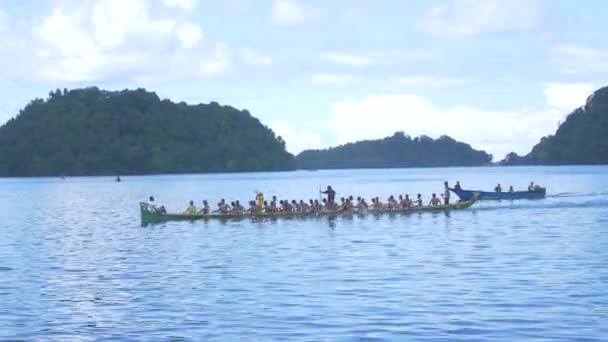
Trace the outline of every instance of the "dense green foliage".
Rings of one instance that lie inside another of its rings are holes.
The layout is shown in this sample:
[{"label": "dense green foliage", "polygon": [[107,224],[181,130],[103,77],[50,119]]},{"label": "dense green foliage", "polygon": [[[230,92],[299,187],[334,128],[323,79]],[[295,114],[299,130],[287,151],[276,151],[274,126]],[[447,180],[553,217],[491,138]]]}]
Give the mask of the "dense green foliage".
[{"label": "dense green foliage", "polygon": [[370,140],[347,144],[323,150],[310,150],[300,153],[296,158],[299,168],[306,169],[351,168],[378,168],[411,167],[467,166],[474,166],[487,164],[491,162],[492,156],[483,151],[473,150],[470,145],[455,140],[447,136],[443,136],[435,140],[426,136],[412,138],[401,132],[397,132],[393,136],[378,140]]},{"label": "dense green foliage", "polygon": [[30,176],[63,175],[175,173],[200,172],[280,170],[292,169],[296,166],[294,157],[286,151],[284,141],[263,125],[246,110],[242,111],[215,103],[192,105],[162,100],[154,93],[141,89],[112,92],[91,88],[51,92],[48,100],[37,99],[28,104],[18,115],[0,128],[0,176]]},{"label": "dense green foliage", "polygon": [[539,143],[535,145],[528,155],[521,157],[510,153],[501,163],[507,165],[538,164],[546,165],[563,164],[608,164],[608,86],[598,90],[588,99],[586,105],[573,111],[559,127],[554,135],[543,137]]}]

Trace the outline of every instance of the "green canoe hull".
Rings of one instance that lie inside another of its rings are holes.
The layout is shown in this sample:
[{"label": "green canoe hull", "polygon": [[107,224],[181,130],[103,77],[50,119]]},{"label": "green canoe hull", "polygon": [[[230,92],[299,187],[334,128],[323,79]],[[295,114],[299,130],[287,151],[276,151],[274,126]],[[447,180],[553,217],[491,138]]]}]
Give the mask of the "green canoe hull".
[{"label": "green canoe hull", "polygon": [[161,214],[157,212],[145,202],[140,202],[141,221],[142,225],[172,221],[218,220],[251,219],[260,219],[289,218],[330,217],[360,215],[372,214],[370,215],[409,213],[432,212],[444,212],[469,208],[477,201],[474,198],[473,200],[446,205],[436,206],[429,206],[394,209],[391,210],[387,209],[377,210],[371,209],[363,211],[344,211],[322,212],[304,212],[282,213],[260,213],[256,214],[244,213],[217,214],[189,215],[174,213]]}]

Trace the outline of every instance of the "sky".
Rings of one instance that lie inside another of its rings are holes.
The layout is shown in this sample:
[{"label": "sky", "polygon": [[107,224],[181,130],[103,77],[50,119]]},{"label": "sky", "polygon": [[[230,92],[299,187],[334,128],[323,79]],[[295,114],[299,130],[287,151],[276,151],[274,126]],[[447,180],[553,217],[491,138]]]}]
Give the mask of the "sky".
[{"label": "sky", "polygon": [[533,0],[408,0],[330,0],[42,0],[38,1],[0,0],[0,125],[13,117],[33,98],[45,98],[51,89],[93,86],[111,90],[142,87],[155,92],[162,98],[199,104],[214,101],[248,110],[286,140],[288,150],[294,154],[308,148],[322,148],[359,140],[382,138],[400,130],[412,136],[427,135],[436,138],[445,134],[491,153],[497,161],[511,150],[524,155],[543,136],[553,133],[567,114],[584,103],[593,90],[608,84],[608,19],[608,1]]}]

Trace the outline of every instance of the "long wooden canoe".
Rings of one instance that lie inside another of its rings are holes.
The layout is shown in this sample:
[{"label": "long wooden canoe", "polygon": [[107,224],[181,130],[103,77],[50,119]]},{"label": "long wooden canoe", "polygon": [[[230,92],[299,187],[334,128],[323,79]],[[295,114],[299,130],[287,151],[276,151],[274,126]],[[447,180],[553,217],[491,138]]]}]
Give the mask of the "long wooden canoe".
[{"label": "long wooden canoe", "polygon": [[215,219],[224,220],[254,218],[252,219],[275,218],[319,217],[330,216],[343,216],[357,214],[357,215],[370,214],[376,215],[390,213],[406,213],[429,212],[442,212],[469,208],[478,200],[474,197],[472,200],[455,203],[447,205],[414,207],[409,208],[389,209],[370,209],[363,211],[333,211],[311,212],[290,212],[268,213],[235,213],[221,214],[217,213],[196,215],[188,215],[176,213],[168,213],[162,214],[158,212],[150,205],[144,202],[140,202],[141,221],[142,225],[171,221],[181,221],[210,220]]}]

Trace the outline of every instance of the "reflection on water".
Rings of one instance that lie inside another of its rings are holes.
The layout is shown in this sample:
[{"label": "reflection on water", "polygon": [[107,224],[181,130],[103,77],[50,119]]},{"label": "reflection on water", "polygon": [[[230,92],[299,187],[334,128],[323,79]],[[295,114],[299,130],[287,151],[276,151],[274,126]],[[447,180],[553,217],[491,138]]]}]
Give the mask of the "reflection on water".
[{"label": "reflection on water", "polygon": [[[119,184],[110,177],[51,179],[0,179],[0,206],[5,210],[0,228],[0,339],[71,340],[102,338],[221,340],[412,340],[431,338],[447,340],[602,339],[607,338],[608,274],[608,168],[604,167],[462,168],[414,170],[356,170],[281,173],[124,177]],[[421,213],[287,219],[233,220],[166,223],[140,227],[138,202],[152,194],[172,211],[182,210],[189,200],[252,199],[257,189],[280,198],[299,199],[318,198],[318,187],[332,184],[342,195],[379,196],[439,192],[445,179],[475,188],[490,188],[496,183],[523,187],[532,180],[549,187],[547,200],[483,202],[468,210],[440,213]]]}]

